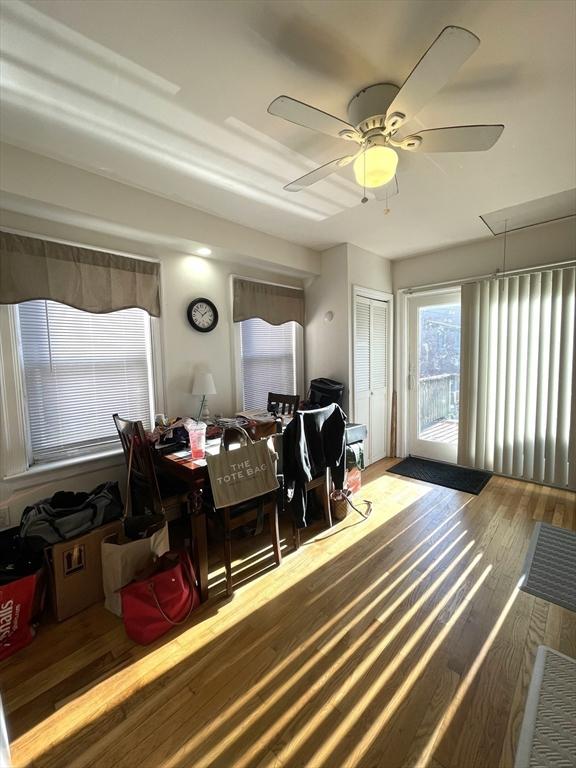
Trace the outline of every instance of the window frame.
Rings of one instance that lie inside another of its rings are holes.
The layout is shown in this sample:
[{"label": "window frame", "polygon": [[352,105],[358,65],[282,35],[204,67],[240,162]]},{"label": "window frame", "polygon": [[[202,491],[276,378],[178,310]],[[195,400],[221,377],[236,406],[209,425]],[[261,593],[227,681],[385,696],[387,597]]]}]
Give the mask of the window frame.
[{"label": "window frame", "polygon": [[[120,443],[111,447],[99,448],[76,455],[49,461],[33,463],[32,452],[19,330],[17,305],[1,305],[0,310],[0,413],[4,427],[0,436],[0,476],[2,480],[24,486],[36,476],[41,475],[41,482],[66,476],[70,467],[96,462],[103,466],[116,465],[122,450]],[[150,317],[150,373],[152,389],[151,393],[153,413],[165,411],[165,397],[162,334],[161,318]]]},{"label": "window frame", "polygon": [[[231,344],[233,379],[233,397],[236,407],[236,412],[244,411],[244,390],[242,372],[241,345],[241,331],[240,322],[231,321]],[[308,393],[304,391],[305,375],[305,362],[304,329],[299,323],[295,323],[295,354],[297,391],[301,398],[305,398]],[[250,281],[254,278],[237,275],[230,275],[230,306],[233,307],[233,281],[235,277]],[[263,280],[253,281],[266,284],[270,281]]]}]

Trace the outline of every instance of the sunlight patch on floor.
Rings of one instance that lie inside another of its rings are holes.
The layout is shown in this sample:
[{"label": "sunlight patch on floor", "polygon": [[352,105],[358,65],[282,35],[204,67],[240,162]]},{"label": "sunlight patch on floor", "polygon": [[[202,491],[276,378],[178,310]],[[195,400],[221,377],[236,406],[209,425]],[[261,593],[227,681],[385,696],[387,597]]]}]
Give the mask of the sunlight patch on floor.
[{"label": "sunlight patch on floor", "polygon": [[514,604],[520,589],[519,583],[512,592],[481,648],[473,663],[458,688],[453,700],[439,721],[437,726],[420,755],[414,768],[427,768],[434,752],[453,719],[469,689],[494,641]]},{"label": "sunlight patch on floor", "polygon": [[[352,695],[350,689],[343,695],[336,695],[332,703],[342,711],[348,713],[329,737],[308,760],[315,765],[314,756],[320,752],[333,751],[351,728],[355,726],[365,710],[395,672],[400,664],[415,647],[444,607],[455,594],[483,556],[479,553],[471,562],[440,601],[430,611],[403,647],[393,666],[389,665],[384,672],[379,674],[350,710],[346,705],[346,699]],[[418,611],[433,595],[455,567],[464,557],[473,545],[473,540],[450,564],[433,584],[414,604],[410,609],[361,661],[347,680],[347,685],[358,686],[364,676],[368,674],[371,668],[383,652],[405,627]],[[356,650],[358,645],[375,632],[374,626],[380,626],[378,621],[368,632],[350,647]],[[278,753],[281,760],[283,753]]]},{"label": "sunlight patch on floor", "polygon": [[[288,552],[281,567],[285,579],[268,581],[279,570],[273,569],[257,579],[244,583],[235,595],[233,601],[208,603],[207,611],[217,606],[217,610],[175,637],[150,651],[144,658],[136,658],[131,664],[88,689],[56,713],[36,725],[14,743],[15,752],[25,743],[26,760],[33,761],[62,741],[69,739],[96,719],[102,717],[159,679],[185,660],[190,653],[187,636],[193,641],[195,655],[219,636],[232,630],[241,618],[240,602],[253,601],[255,611],[269,600],[268,589],[273,588],[275,600],[302,579],[309,577],[343,554],[340,536],[348,537],[351,544],[372,533],[401,512],[407,512],[413,503],[423,498],[435,489],[408,482],[395,476],[387,475],[365,484],[360,496],[375,500],[373,515],[351,530],[346,530],[348,519],[337,525],[329,532],[322,530],[296,554]],[[295,685],[312,671],[323,640],[328,633],[352,615],[354,608],[378,589],[378,585],[390,576],[390,568],[351,601],[346,612],[333,615],[297,649],[258,681],[257,685],[235,701],[226,713],[226,720],[234,716],[278,677],[291,667],[297,667],[293,680]],[[236,562],[236,575],[269,559],[269,546],[267,542],[248,557]],[[438,506],[434,502],[427,511],[408,523],[401,531],[383,541],[377,549],[378,553],[408,530],[432,515]],[[212,729],[207,729],[186,743],[185,754],[191,754],[198,743],[206,738]],[[330,646],[344,636],[357,622],[343,625],[330,641]],[[308,557],[306,569],[296,575],[289,564],[297,559],[299,569],[302,557]],[[384,598],[379,592],[372,603],[362,609],[358,622]],[[322,539],[326,535],[338,536],[338,550],[333,549]],[[266,704],[270,706],[287,692],[282,686]],[[312,656],[302,665],[296,663],[306,651],[314,649]],[[69,707],[77,707],[82,717],[64,716]],[[233,733],[226,733],[227,744],[243,731],[241,726]],[[99,696],[99,688],[107,685],[106,696]],[[402,559],[403,563],[418,549],[420,545]],[[440,527],[457,514],[458,510],[441,523]],[[281,728],[286,718],[282,718],[275,731]],[[115,687],[110,691],[109,684],[113,678]],[[218,570],[210,575],[218,580]],[[177,764],[175,756],[168,766]],[[366,567],[366,559],[358,567]]]}]

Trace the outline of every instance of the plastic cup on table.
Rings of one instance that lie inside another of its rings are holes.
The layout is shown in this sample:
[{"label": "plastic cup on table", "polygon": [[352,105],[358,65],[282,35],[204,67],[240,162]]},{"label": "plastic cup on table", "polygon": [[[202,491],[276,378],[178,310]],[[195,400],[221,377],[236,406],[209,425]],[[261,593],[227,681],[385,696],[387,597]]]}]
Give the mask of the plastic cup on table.
[{"label": "plastic cup on table", "polygon": [[197,422],[188,427],[188,431],[190,444],[191,459],[204,459],[205,455],[206,435],[206,431],[207,425],[203,422]]}]

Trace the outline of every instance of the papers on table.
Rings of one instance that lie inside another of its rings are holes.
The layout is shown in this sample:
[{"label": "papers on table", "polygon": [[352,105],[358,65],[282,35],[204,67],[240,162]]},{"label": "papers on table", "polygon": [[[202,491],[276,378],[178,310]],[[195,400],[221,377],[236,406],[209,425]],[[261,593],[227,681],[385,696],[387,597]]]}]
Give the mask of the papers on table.
[{"label": "papers on table", "polygon": [[275,420],[272,414],[266,410],[258,409],[253,410],[246,410],[238,413],[237,415],[246,419],[256,421],[260,421],[269,422]]}]

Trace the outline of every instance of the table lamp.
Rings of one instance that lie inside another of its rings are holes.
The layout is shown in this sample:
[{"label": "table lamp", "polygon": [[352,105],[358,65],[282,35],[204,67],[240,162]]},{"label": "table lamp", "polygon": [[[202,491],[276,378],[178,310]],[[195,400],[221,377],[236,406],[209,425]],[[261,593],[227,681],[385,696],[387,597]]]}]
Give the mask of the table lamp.
[{"label": "table lamp", "polygon": [[199,371],[194,376],[192,388],[192,394],[201,395],[202,399],[197,419],[198,422],[202,417],[205,421],[209,416],[209,411],[207,405],[207,395],[217,394],[212,374],[210,371]]}]

